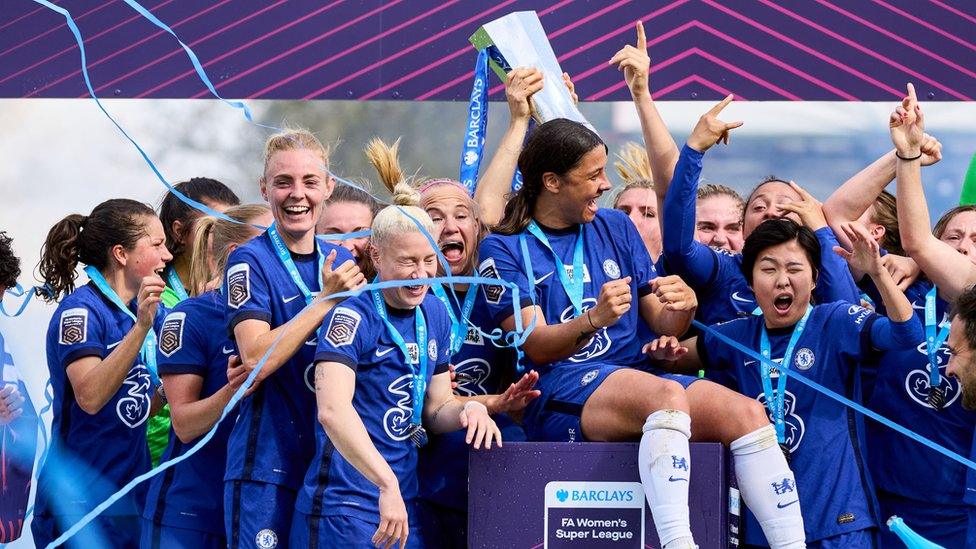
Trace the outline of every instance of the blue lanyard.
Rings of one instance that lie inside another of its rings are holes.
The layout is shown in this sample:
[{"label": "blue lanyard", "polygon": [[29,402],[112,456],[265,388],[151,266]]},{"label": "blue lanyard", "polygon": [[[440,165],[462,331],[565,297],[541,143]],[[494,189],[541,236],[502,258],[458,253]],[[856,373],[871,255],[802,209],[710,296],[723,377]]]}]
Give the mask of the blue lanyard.
[{"label": "blue lanyard", "polygon": [[166,276],[169,287],[176,295],[180,302],[187,300],[189,297],[187,292],[174,268],[167,267],[166,272]]},{"label": "blue lanyard", "polygon": [[467,323],[472,312],[477,294],[477,287],[469,287],[462,307],[460,320],[455,314],[451,303],[443,287],[438,283],[433,283],[431,288],[436,297],[445,305],[452,324],[451,338],[449,348],[451,356],[455,355],[462,347],[467,337]]},{"label": "blue lanyard", "polygon": [[[785,423],[784,419],[785,395],[787,376],[782,374],[778,375],[776,392],[772,390],[771,369],[768,362],[764,361],[761,366],[761,378],[765,396],[766,404],[773,416],[775,429],[779,443],[785,443]],[[789,341],[780,366],[784,369],[789,369],[794,349],[802,334],[813,307],[809,305],[801,320],[796,324]],[[771,348],[764,320],[761,324],[761,331],[760,348],[762,356],[771,361]]]},{"label": "blue lanyard", "polygon": [[[121,300],[117,293],[112,289],[99,271],[93,267],[87,266],[83,269],[92,282],[101,293],[119,309],[124,312],[135,322],[137,322],[137,317]],[[154,330],[150,328],[147,333],[140,351],[140,355],[151,376],[152,379],[155,384],[159,383],[156,352],[157,340]]]},{"label": "blue lanyard", "polygon": [[537,238],[552,254],[554,262],[554,269],[562,285],[574,308],[574,317],[579,317],[582,313],[584,267],[583,260],[583,226],[581,223],[574,247],[573,264],[573,273],[571,278],[567,273],[561,258],[553,250],[545,234],[533,219],[527,227],[527,231]]},{"label": "blue lanyard", "polygon": [[[415,309],[415,329],[418,361],[418,365],[413,364],[406,344],[402,336],[389,320],[381,290],[370,290],[376,311],[383,321],[391,337],[404,356],[405,362],[412,370],[413,382],[411,387],[413,411],[411,421],[413,425],[421,425],[423,405],[426,387],[426,377],[428,368],[427,333],[426,321],[419,305]],[[374,282],[379,281],[378,277]]]},{"label": "blue lanyard", "polygon": [[930,388],[938,388],[941,384],[941,375],[938,360],[938,352],[948,337],[950,329],[950,325],[946,325],[937,330],[938,324],[936,318],[936,297],[937,289],[934,285],[926,294],[925,301],[925,316],[926,348],[930,369],[929,376]]},{"label": "blue lanyard", "polygon": [[[274,223],[266,229],[280,261],[298,288],[302,293],[305,299],[306,304],[310,304],[313,299],[313,295],[301,277],[288,249],[283,242]],[[318,258],[318,270],[316,274],[316,278],[320,277],[324,262],[324,257],[321,250],[316,240],[316,250]]]}]

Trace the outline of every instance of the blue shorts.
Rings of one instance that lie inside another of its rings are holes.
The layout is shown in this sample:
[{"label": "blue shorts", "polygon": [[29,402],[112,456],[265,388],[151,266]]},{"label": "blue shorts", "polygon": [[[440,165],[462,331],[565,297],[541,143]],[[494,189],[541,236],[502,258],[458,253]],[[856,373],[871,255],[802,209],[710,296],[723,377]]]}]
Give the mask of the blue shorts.
[{"label": "blue shorts", "polygon": [[[882,517],[887,518],[897,514],[914,531],[928,540],[947,548],[960,547],[976,547],[966,543],[968,520],[971,507],[964,505],[947,505],[933,504],[898,496],[887,492],[879,491],[878,498]],[[882,547],[901,547],[902,541],[886,527],[882,527],[881,534]]]},{"label": "blue shorts", "polygon": [[284,546],[288,540],[297,493],[286,487],[268,483],[238,480],[231,480],[224,483],[224,522],[227,539],[227,547],[232,549],[257,547],[263,549],[272,549],[280,544]]},{"label": "blue shorts", "polygon": [[[543,393],[540,397],[531,402],[527,408],[524,420],[527,438],[532,441],[561,442],[585,441],[581,426],[581,415],[585,403],[610,374],[630,367],[610,364],[583,364],[576,367],[560,366],[541,377],[537,387]],[[648,374],[678,382],[685,388],[699,378],[676,374]]]},{"label": "blue shorts", "polygon": [[[288,547],[297,548],[320,549],[360,549],[376,549],[371,541],[379,525],[346,515],[337,516],[313,517],[297,511],[294,515]],[[413,524],[410,524],[406,549],[420,549],[425,547],[420,529]]]},{"label": "blue shorts", "polygon": [[217,535],[212,533],[157,524],[143,517],[141,530],[140,549],[180,549],[184,548],[215,549],[224,549],[228,546],[223,535]]},{"label": "blue shorts", "polygon": [[[807,549],[874,549],[881,547],[878,537],[878,530],[874,528],[870,528],[838,535],[807,543]],[[899,544],[892,547],[902,547],[901,541]]]},{"label": "blue shorts", "polygon": [[[120,515],[118,516],[97,516],[67,541],[62,547],[71,548],[88,548],[92,547],[109,548],[130,548],[138,546],[140,534],[140,518],[136,515]],[[56,539],[73,525],[82,519],[82,515],[61,516],[39,515],[34,517],[31,526],[35,547],[43,548]]]}]

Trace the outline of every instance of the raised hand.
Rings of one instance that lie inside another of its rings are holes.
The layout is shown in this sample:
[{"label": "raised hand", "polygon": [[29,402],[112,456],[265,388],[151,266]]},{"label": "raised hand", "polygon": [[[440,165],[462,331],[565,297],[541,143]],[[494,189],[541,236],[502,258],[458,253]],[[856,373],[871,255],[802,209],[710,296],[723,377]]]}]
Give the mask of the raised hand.
[{"label": "raised hand", "polygon": [[649,75],[650,59],[648,53],[645,33],[642,22],[636,22],[637,37],[636,46],[626,45],[611,58],[609,64],[624,72],[625,80],[634,98],[649,93]]},{"label": "raised hand", "polygon": [[630,286],[631,276],[605,283],[601,288],[596,306],[584,313],[590,315],[589,320],[593,328],[599,329],[608,327],[613,325],[625,314],[631,309],[632,296]]},{"label": "raised hand", "polygon": [[137,294],[137,324],[146,329],[152,329],[160,300],[160,295],[165,289],[165,284],[161,278],[157,275],[153,274],[142,279],[139,290]]},{"label": "raised hand", "polygon": [[575,105],[579,105],[579,98],[575,90],[575,86],[570,77],[568,73],[564,72],[562,76],[564,84],[568,90],[573,101]]},{"label": "raised hand", "polygon": [[823,211],[821,202],[794,182],[790,180],[789,185],[800,195],[801,200],[779,204],[779,208],[787,212],[795,213],[800,217],[801,223],[814,232],[828,225],[827,224]]},{"label": "raised hand", "polygon": [[896,108],[889,117],[889,125],[892,141],[899,156],[903,158],[913,158],[919,155],[921,145],[924,139],[924,119],[921,108],[918,103],[916,93],[912,83],[907,83],[907,94],[903,99],[901,105]]},{"label": "raised hand", "polygon": [[841,229],[851,242],[852,250],[848,251],[841,247],[835,246],[833,251],[844,258],[853,270],[866,273],[873,277],[885,271],[881,259],[879,245],[870,235],[865,227],[857,222],[846,222],[842,224]]},{"label": "raised hand", "polygon": [[538,381],[540,375],[534,370],[524,374],[517,382],[513,383],[501,394],[491,398],[487,405],[492,413],[510,413],[523,410],[529,402],[541,395],[541,391],[533,388]]},{"label": "raised hand", "polygon": [[657,297],[664,305],[666,310],[673,311],[687,311],[694,310],[697,306],[697,297],[694,291],[678,275],[669,275],[671,276],[657,277],[651,281],[651,288]]},{"label": "raised hand", "polygon": [[675,336],[662,336],[643,346],[642,352],[654,360],[672,362],[677,360],[688,352],[688,348],[683,346]]},{"label": "raised hand", "polygon": [[943,145],[938,140],[938,139],[924,132],[922,141],[920,145],[920,152],[922,153],[921,164],[923,166],[928,166],[939,162],[942,158],[941,150]]},{"label": "raised hand", "polygon": [[730,139],[730,131],[743,125],[742,121],[727,123],[717,118],[725,107],[734,100],[734,95],[730,94],[704,114],[700,118],[687,141],[688,146],[700,152],[704,152],[722,140],[728,146]]},{"label": "raised hand", "polygon": [[319,293],[319,297],[326,297],[333,294],[346,291],[356,290],[362,287],[366,283],[365,278],[357,265],[352,261],[347,261],[338,267],[333,269],[336,256],[336,251],[332,250],[326,258],[323,264],[321,275],[322,275],[322,288]]},{"label": "raised hand", "polygon": [[512,120],[528,120],[534,111],[531,103],[531,96],[543,88],[544,82],[544,74],[540,69],[519,67],[509,72],[506,84],[506,97],[509,107]]},{"label": "raised hand", "polygon": [[8,384],[0,388],[0,425],[6,425],[22,415],[23,411],[24,398],[20,393],[17,386],[12,384]]},{"label": "raised hand", "polygon": [[889,253],[881,258],[882,265],[888,271],[899,290],[903,292],[917,280],[921,273],[921,269],[918,265],[912,258]]}]

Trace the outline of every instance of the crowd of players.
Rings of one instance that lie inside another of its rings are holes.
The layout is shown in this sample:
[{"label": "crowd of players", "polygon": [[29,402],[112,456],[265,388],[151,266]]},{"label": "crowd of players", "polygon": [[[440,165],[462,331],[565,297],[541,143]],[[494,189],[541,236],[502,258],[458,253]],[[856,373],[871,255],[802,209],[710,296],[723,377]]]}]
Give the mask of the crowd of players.
[{"label": "crowd of players", "polygon": [[[640,25],[637,38],[610,61],[623,72],[641,122],[645,147],[633,146],[618,155],[617,171],[627,183],[606,209],[598,203],[609,190],[607,147],[591,129],[561,118],[529,130],[532,96],[545,85],[539,70],[516,68],[508,76],[509,127],[473,197],[455,180],[404,177],[396,145],[372,141],[365,150],[394,203],[383,208],[368,192],[336,182],[329,172],[329,150],[308,130],[287,130],[268,138],[259,187],[267,205],[243,205],[223,183],[201,177],[176,185],[181,194],[221,215],[205,215],[170,192],[158,212],[132,199],[109,199],[86,215],[70,214],[49,231],[38,267],[46,299],[59,302],[46,334],[53,399],[52,445],[39,477],[32,529],[36,546],[45,546],[134,477],[187,452],[217,423],[232,397],[256,368],[255,381],[202,449],[123,496],[68,542],[78,547],[98,541],[120,547],[465,547],[467,519],[467,454],[514,441],[639,441],[640,477],[663,548],[694,547],[688,505],[689,441],[717,441],[729,446],[747,514],[743,541],[756,547],[895,547],[882,521],[896,513],[922,535],[947,547],[976,546],[976,474],[777,371],[787,368],[919,432],[960,455],[972,455],[976,398],[976,206],[954,208],[931,229],[921,181],[922,167],[940,161],[942,144],[924,132],[924,115],[911,86],[888,120],[894,149],[842,184],[823,204],[790,180],[765,177],[745,199],[726,185],[698,185],[705,155],[743,123],[719,119],[731,95],[705,113],[679,150],[648,93],[649,60]],[[16,418],[23,400],[9,387],[0,390],[0,421]],[[499,284],[429,283],[438,274],[499,279]],[[521,190],[507,193],[517,166],[523,177]],[[693,318],[713,327],[705,332],[691,327]],[[76,285],[79,265],[91,282]],[[897,193],[883,191],[895,179]]]}]

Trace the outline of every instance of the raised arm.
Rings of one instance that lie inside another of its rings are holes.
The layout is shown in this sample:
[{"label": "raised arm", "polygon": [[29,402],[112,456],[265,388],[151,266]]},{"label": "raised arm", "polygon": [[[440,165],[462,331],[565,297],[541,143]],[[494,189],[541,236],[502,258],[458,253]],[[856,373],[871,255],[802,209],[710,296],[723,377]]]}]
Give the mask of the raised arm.
[{"label": "raised arm", "polygon": [[725,123],[716,117],[732,101],[733,96],[729,95],[700,118],[679,157],[673,178],[662,203],[662,218],[664,225],[662,229],[663,251],[669,268],[694,287],[700,287],[710,282],[717,268],[714,252],[695,240],[696,197],[703,156],[706,151],[720,141],[728,142],[730,130],[741,126],[742,122]]},{"label": "raised arm", "polygon": [[924,136],[924,118],[912,84],[908,84],[908,94],[890,117],[890,132],[898,157],[896,172],[899,231],[904,249],[918,264],[931,281],[939,287],[940,293],[948,302],[953,302],[967,288],[976,283],[976,268],[969,259],[938,239],[932,234],[927,204],[921,182],[921,146]]},{"label": "raised arm", "polygon": [[[623,71],[637,111],[652,173],[654,177],[655,191],[658,196],[658,204],[662,203],[678,161],[679,152],[675,142],[659,113],[649,91],[649,76],[650,60],[647,50],[646,37],[642,22],[636,22],[637,37],[636,46],[627,45],[613,56],[609,63]],[[659,222],[663,225],[663,217],[659,216]]]},{"label": "raised arm", "polygon": [[531,96],[543,88],[544,83],[542,70],[520,67],[512,70],[508,75],[506,86],[506,97],[510,112],[509,126],[492,158],[490,163],[479,180],[473,197],[480,207],[480,216],[483,222],[490,226],[497,224],[501,219],[506,201],[506,195],[510,192],[512,180],[517,167],[517,163],[528,128],[531,117]]},{"label": "raised arm", "polygon": [[364,284],[365,280],[359,269],[353,261],[347,261],[335,269],[332,268],[336,254],[334,249],[325,260],[322,271],[323,289],[317,294],[315,299],[296,316],[286,323],[271,330],[268,322],[257,319],[247,319],[240,322],[234,327],[234,335],[245,366],[249,372],[254,369],[271,346],[275,346],[257,377],[256,382],[266,379],[292,357],[320,326],[327,313],[341,300],[321,299],[334,293],[357,288]]},{"label": "raised arm", "polygon": [[73,361],[66,366],[66,372],[76,401],[81,409],[91,415],[97,414],[121,387],[140,351],[146,336],[153,327],[161,294],[166,286],[158,276],[149,276],[142,279],[137,296],[138,309],[136,321],[117,346],[104,358],[96,356],[85,356]]}]

